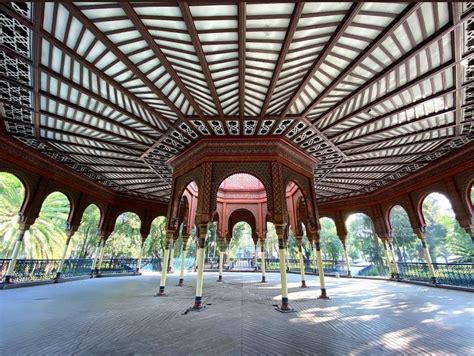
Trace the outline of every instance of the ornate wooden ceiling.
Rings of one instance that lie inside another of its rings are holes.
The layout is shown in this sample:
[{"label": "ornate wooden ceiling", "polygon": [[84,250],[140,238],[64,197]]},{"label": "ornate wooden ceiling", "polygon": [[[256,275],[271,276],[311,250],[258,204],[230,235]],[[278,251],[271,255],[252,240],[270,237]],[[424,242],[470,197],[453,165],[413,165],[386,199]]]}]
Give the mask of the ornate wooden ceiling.
[{"label": "ornate wooden ceiling", "polygon": [[468,3],[283,3],[267,5],[252,2],[234,4],[223,1],[205,5],[198,2],[166,3],[1,3],[0,88],[3,122],[8,133],[49,156],[118,191],[163,200],[169,199],[171,172],[165,162],[202,137],[217,136],[283,136],[321,161],[314,173],[318,198],[323,201],[365,193],[405,176],[472,139],[474,49],[473,6]]}]

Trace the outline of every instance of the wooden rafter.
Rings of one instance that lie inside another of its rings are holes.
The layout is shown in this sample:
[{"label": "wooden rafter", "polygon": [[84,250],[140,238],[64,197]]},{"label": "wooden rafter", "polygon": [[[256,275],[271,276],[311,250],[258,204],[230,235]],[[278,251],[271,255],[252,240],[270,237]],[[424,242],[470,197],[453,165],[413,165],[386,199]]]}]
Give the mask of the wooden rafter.
[{"label": "wooden rafter", "polygon": [[385,30],[380,33],[372,43],[359,54],[356,59],[352,62],[336,77],[334,81],[323,90],[307,107],[303,112],[301,116],[307,116],[313,108],[322,102],[332,90],[338,86],[349,73],[350,73],[366,59],[371,54],[373,50],[377,48],[388,38],[389,38],[400,25],[405,22],[408,17],[421,7],[422,3],[411,3],[395,18]]},{"label": "wooden rafter", "polygon": [[245,82],[246,48],[246,2],[239,2],[237,6],[238,6],[238,22],[239,62],[239,115],[241,120],[245,115]]},{"label": "wooden rafter", "polygon": [[287,32],[286,32],[285,36],[274,71],[273,72],[271,81],[267,91],[260,115],[263,117],[266,113],[269,104],[274,91],[287,55],[299,22],[304,6],[304,2],[298,2],[295,6],[291,17]]},{"label": "wooden rafter", "polygon": [[142,73],[130,59],[123,53],[118,48],[107,36],[96,27],[94,23],[90,20],[72,3],[65,2],[61,4],[66,7],[69,11],[85,25],[89,31],[90,31],[123,63],[160,99],[179,117],[182,117],[182,113],[168,97],[160,91],[152,81]]},{"label": "wooden rafter", "polygon": [[364,3],[354,3],[349,10],[318,56],[316,60],[311,67],[298,86],[298,88],[291,97],[291,98],[287,103],[281,113],[283,119],[293,104],[298,98],[300,94],[317,71],[326,58],[327,55],[332,51],[334,47],[342,36],[362,7]]},{"label": "wooden rafter", "polygon": [[190,36],[193,44],[196,51],[196,55],[198,58],[209,89],[213,98],[214,104],[218,112],[221,119],[224,115],[216,89],[202,46],[189,6],[187,3],[180,2],[179,5]]},{"label": "wooden rafter", "polygon": [[[462,29],[460,25],[453,30],[452,35],[452,54],[456,64],[454,68],[455,77],[455,84],[456,88],[455,99],[456,113],[455,111],[456,129],[456,136],[459,136],[461,133],[461,117],[462,113],[461,106],[463,101],[462,84],[462,70],[461,63],[463,51],[462,34]],[[461,3],[453,2],[448,5],[450,6],[449,10],[451,24],[459,23],[461,20]]]},{"label": "wooden rafter", "polygon": [[149,47],[157,57],[161,63],[173,80],[178,86],[195,111],[198,115],[203,116],[203,112],[188,89],[181,80],[171,64],[168,60],[139,17],[136,13],[131,4],[127,2],[120,2],[120,4],[127,15],[148,45]]},{"label": "wooden rafter", "polygon": [[40,108],[40,98],[39,91],[41,84],[41,80],[40,75],[39,66],[41,59],[41,39],[39,35],[39,31],[43,22],[44,10],[44,3],[40,2],[33,3],[34,28],[33,35],[33,51],[32,55],[33,61],[33,85],[34,107],[34,111],[35,135],[37,139],[40,139],[40,134],[39,130],[40,122],[40,116],[39,112]]}]

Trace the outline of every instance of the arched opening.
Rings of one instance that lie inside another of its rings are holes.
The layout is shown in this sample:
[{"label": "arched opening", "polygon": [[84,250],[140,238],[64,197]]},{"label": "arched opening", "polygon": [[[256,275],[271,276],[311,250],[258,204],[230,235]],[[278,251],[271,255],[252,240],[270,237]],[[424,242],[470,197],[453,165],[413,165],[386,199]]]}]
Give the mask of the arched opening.
[{"label": "arched opening", "polygon": [[44,200],[38,217],[35,222],[25,234],[23,249],[19,254],[19,258],[32,259],[56,259],[60,258],[63,249],[66,242],[66,224],[70,209],[70,201],[66,195],[60,192],[53,192]]},{"label": "arched opening", "polygon": [[447,263],[458,262],[471,262],[474,254],[474,249],[470,237],[461,227],[455,217],[450,201],[444,195],[435,192],[426,196],[422,203],[422,211],[424,219],[426,223],[426,233],[429,250],[433,262]]},{"label": "arched opening", "polygon": [[244,259],[249,258],[250,260],[253,256],[254,250],[254,242],[252,238],[252,229],[249,223],[241,221],[236,223],[233,227],[232,232],[232,237],[229,250],[229,257],[232,259]]},{"label": "arched opening", "polygon": [[71,258],[92,258],[98,242],[97,230],[101,217],[101,211],[95,204],[91,204],[84,210],[80,225],[77,231],[73,236],[71,243],[72,248],[71,251]]},{"label": "arched opening", "polygon": [[390,223],[392,230],[393,243],[398,262],[424,262],[422,248],[420,243],[413,232],[408,215],[405,209],[399,205],[395,205],[390,209],[389,216]]},{"label": "arched opening", "polygon": [[138,258],[140,253],[141,245],[140,229],[141,225],[141,220],[137,214],[130,212],[125,212],[118,216],[116,220],[114,230],[108,239],[105,246],[104,255],[109,258]]},{"label": "arched opening", "polygon": [[0,172],[0,252],[0,258],[8,258],[13,248],[14,243],[15,243],[18,230],[19,214],[18,214],[25,198],[25,188],[21,180],[14,175],[9,173]]},{"label": "arched opening", "polygon": [[149,235],[146,239],[144,243],[143,257],[148,258],[160,258],[164,255],[166,240],[166,228],[167,220],[165,216],[158,216],[152,221]]},{"label": "arched opening", "polygon": [[378,275],[382,276],[386,275],[386,272],[383,260],[384,252],[383,245],[376,236],[371,218],[365,214],[361,213],[354,213],[349,216],[346,221],[346,225],[348,233],[347,240],[347,245],[348,253],[353,263],[354,267],[351,267],[357,275]]},{"label": "arched opening", "polygon": [[474,184],[471,184],[469,190],[468,188],[469,194],[468,194],[469,196],[469,200],[471,205],[471,209],[474,205]]},{"label": "arched opening", "polygon": [[320,219],[321,230],[320,231],[320,238],[321,248],[323,259],[327,260],[336,261],[342,260],[343,256],[343,250],[341,242],[337,234],[337,231],[335,223],[331,218],[324,217]]}]

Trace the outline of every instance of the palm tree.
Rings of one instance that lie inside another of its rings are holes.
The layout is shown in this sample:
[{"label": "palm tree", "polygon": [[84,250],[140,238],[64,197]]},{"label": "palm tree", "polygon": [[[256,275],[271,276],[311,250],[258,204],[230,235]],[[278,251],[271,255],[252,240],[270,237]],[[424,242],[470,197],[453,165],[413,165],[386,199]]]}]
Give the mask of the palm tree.
[{"label": "palm tree", "polygon": [[[65,225],[69,211],[69,202],[66,196],[58,192],[49,195],[45,200],[38,218],[25,235],[23,244],[19,254],[19,258],[36,259],[50,259],[59,258],[63,247],[66,241]],[[9,174],[0,173],[0,234],[1,238],[0,249],[0,257],[7,258],[13,247],[18,233],[18,224],[19,220],[18,213],[22,203],[24,195],[24,190],[20,181],[15,177]]]}]

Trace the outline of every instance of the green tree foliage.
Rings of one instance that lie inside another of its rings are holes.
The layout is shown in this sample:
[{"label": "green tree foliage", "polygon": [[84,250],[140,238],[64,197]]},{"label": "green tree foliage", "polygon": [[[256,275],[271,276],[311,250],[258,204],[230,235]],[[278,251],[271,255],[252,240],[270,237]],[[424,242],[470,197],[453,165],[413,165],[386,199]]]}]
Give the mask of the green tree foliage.
[{"label": "green tree foliage", "polygon": [[347,246],[349,255],[353,261],[358,260],[366,261],[374,264],[377,268],[380,275],[385,275],[383,261],[384,251],[383,247],[374,233],[372,222],[368,216],[364,214],[358,213],[350,216],[348,220],[347,219],[348,231]]},{"label": "green tree foliage", "polygon": [[459,225],[455,219],[453,210],[448,199],[439,193],[432,193],[425,198],[422,207],[423,214],[426,224],[426,229],[427,241],[432,259],[438,262],[453,262],[472,261],[474,250],[470,237]]},{"label": "green tree foliage", "polygon": [[95,204],[91,204],[84,211],[80,225],[73,237],[71,242],[72,248],[70,256],[72,258],[92,258],[98,242],[98,237],[97,232],[101,214],[99,209]]},{"label": "green tree foliage", "polygon": [[114,230],[107,241],[105,248],[104,256],[114,258],[118,258],[122,257],[127,258],[138,258],[140,253],[141,245],[140,229],[141,223],[140,218],[134,213],[127,212],[122,214],[117,218]]},{"label": "green tree foliage", "polygon": [[336,228],[334,221],[328,218],[321,218],[320,221],[321,228],[320,237],[321,251],[324,259],[331,260],[341,260],[343,256],[343,250],[342,245],[338,236]]},{"label": "green tree foliage", "polygon": [[163,215],[154,219],[151,226],[150,233],[145,242],[144,247],[143,256],[155,258],[162,257],[164,253],[166,238],[166,226],[167,220]]},{"label": "green tree foliage", "polygon": [[[69,202],[66,196],[58,191],[49,195],[44,201],[39,215],[34,224],[25,235],[18,257],[30,259],[59,259],[66,240],[65,226],[69,210]],[[23,201],[24,191],[21,181],[11,174],[4,173],[0,173],[0,253],[1,257],[5,258],[9,257],[17,237],[19,225],[18,226],[19,218],[18,213]]]},{"label": "green tree foliage", "polygon": [[229,258],[244,257],[249,257],[253,256],[255,247],[252,238],[252,232],[251,228],[249,224],[245,222],[239,222],[234,225],[233,231],[233,235],[230,246],[229,253]]},{"label": "green tree foliage", "polygon": [[421,244],[419,240],[413,232],[407,213],[401,206],[397,205],[392,208],[390,212],[390,221],[392,229],[393,241],[394,248],[397,254],[398,262],[410,262],[414,261],[419,262],[423,262],[423,257]]}]

